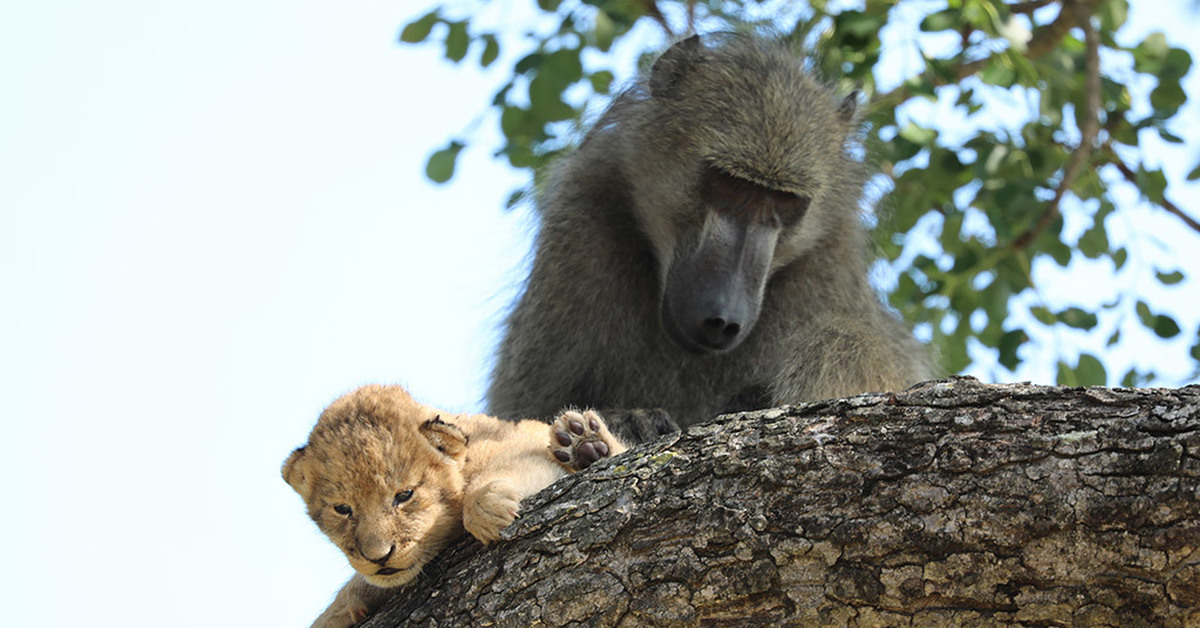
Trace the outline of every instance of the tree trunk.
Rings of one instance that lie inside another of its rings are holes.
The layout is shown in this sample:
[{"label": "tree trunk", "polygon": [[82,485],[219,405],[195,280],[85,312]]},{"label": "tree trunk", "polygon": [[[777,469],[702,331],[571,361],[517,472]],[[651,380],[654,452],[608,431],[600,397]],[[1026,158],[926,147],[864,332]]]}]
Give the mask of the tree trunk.
[{"label": "tree trunk", "polygon": [[926,383],[899,394],[873,394],[729,416],[677,433],[559,481],[525,503],[523,516],[501,542],[486,548],[466,538],[444,552],[411,587],[403,588],[364,626],[378,628],[406,625],[450,626],[939,625],[1200,626],[1200,385],[1170,391],[982,384],[965,377]]}]

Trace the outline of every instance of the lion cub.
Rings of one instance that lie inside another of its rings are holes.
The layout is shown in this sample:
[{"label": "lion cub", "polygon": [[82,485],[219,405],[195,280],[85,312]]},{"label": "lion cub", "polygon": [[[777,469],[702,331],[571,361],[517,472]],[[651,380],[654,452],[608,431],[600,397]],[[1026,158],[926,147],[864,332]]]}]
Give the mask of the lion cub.
[{"label": "lion cub", "polygon": [[446,545],[466,531],[484,543],[499,540],[501,530],[517,517],[519,502],[563,476],[626,449],[595,412],[563,411],[551,425],[531,420],[511,422],[484,415],[450,415],[414,401],[400,386],[370,385],[339,398],[323,411],[306,444],[292,452],[282,468],[283,478],[301,495],[314,522],[346,555],[357,574],[342,588],[329,608],[313,623],[314,628],[350,627],[380,605],[386,597],[384,589],[407,584]]}]

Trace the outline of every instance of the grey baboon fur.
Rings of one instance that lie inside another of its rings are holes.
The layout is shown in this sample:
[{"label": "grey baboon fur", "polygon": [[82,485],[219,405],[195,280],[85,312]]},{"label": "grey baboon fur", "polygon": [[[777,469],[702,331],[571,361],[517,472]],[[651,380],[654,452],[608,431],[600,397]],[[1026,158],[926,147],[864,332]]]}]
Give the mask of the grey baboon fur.
[{"label": "grey baboon fur", "polygon": [[804,70],[798,55],[783,43],[746,35],[724,35],[682,40],[662,55],[649,73],[615,99],[575,152],[557,162],[537,201],[541,220],[533,266],[522,296],[509,318],[488,394],[489,412],[506,417],[550,417],[567,405],[607,408],[663,408],[683,427],[726,412],[905,387],[932,376],[928,354],[906,327],[882,306],[867,280],[868,239],[859,208],[868,169],[847,154],[847,141],[857,130],[854,95],[844,99]]}]

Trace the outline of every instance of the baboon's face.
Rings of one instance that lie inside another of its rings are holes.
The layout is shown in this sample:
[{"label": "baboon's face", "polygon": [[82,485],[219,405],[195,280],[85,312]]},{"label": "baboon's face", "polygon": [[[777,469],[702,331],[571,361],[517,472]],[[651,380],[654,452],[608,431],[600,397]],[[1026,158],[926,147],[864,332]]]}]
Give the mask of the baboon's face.
[{"label": "baboon's face", "polygon": [[660,310],[664,331],[681,347],[697,353],[719,352],[733,349],[743,340],[757,319],[781,233],[796,227],[808,209],[809,199],[790,193],[773,190],[731,175],[707,164],[698,177],[696,201],[702,221],[690,228],[676,248],[664,276]]},{"label": "baboon's face", "polygon": [[666,52],[652,71],[650,105],[632,161],[636,213],[659,259],[661,321],[666,333],[678,345],[697,354],[731,351],[747,337],[758,319],[770,276],[811,250],[834,228],[836,214],[856,208],[832,206],[830,189],[847,176],[837,173],[850,123],[838,108],[836,96],[802,72],[796,59],[752,50],[737,58],[710,58],[698,44],[681,43]]}]

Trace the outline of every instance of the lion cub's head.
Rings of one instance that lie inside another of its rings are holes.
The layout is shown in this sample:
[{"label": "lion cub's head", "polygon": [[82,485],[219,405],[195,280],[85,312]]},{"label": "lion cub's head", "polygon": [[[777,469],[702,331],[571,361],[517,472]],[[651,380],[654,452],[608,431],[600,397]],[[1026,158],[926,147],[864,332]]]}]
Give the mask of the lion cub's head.
[{"label": "lion cub's head", "polygon": [[295,450],[285,462],[282,472],[285,480],[304,498],[309,514],[323,532],[345,553],[353,567],[376,587],[395,587],[411,581],[442,546],[462,533],[463,460],[466,452],[466,436],[456,427],[441,421],[435,410],[419,404],[398,386],[365,386],[336,400],[323,412],[306,445]]}]

